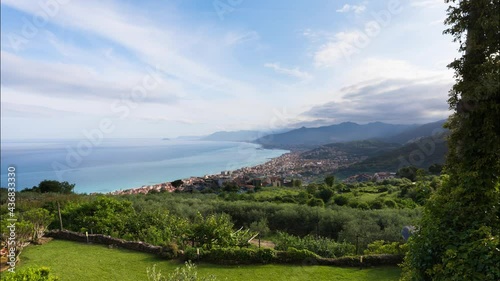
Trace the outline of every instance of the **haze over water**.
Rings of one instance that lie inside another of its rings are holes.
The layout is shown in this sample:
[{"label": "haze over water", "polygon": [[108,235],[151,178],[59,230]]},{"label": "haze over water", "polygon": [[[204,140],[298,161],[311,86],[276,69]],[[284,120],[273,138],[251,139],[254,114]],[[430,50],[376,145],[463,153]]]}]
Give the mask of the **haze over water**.
[{"label": "haze over water", "polygon": [[[7,167],[13,164],[16,168],[16,180],[18,189],[35,186],[44,179],[50,179],[69,182],[76,184],[75,191],[83,193],[100,192],[109,192],[114,190],[130,188],[195,176],[200,176],[219,173],[224,170],[232,170],[247,166],[257,165],[288,152],[284,150],[274,150],[262,149],[259,145],[247,143],[145,139],[108,139],[98,146],[92,148],[89,154],[81,157],[81,162],[77,165],[67,162],[69,151],[75,150],[78,140],[55,140],[3,141],[1,151],[1,187],[7,186]],[[53,163],[60,163],[59,167],[67,166],[58,172],[53,167]],[[71,161],[75,164],[74,152]]]}]

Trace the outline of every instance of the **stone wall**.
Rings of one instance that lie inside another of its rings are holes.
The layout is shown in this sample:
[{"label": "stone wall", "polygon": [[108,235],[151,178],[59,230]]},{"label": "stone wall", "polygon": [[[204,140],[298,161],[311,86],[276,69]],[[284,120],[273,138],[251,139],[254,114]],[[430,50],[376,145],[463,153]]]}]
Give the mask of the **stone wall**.
[{"label": "stone wall", "polygon": [[[161,256],[164,256],[166,253],[164,248],[159,246],[155,246],[147,243],[141,242],[129,241],[112,237],[110,236],[99,234],[88,234],[88,242],[90,243],[108,245],[112,245],[113,247],[117,247],[142,252],[154,254]],[[87,238],[85,234],[70,231],[66,230],[52,230],[45,235],[46,237],[50,237],[58,239],[73,241],[87,243]]]}]

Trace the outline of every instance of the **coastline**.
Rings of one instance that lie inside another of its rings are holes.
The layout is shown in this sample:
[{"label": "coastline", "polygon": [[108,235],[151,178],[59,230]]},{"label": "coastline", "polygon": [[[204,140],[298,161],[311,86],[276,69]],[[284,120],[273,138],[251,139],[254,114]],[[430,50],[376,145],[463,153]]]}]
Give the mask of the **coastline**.
[{"label": "coastline", "polygon": [[[145,185],[138,187],[116,190],[105,194],[116,195],[141,194],[147,194],[150,192],[175,192],[176,190],[185,191],[187,186],[198,184],[202,181],[206,183],[206,181],[219,183],[228,181],[247,176],[250,174],[261,173],[258,171],[268,170],[268,167],[276,167],[277,163],[290,162],[290,157],[298,157],[297,152],[291,152],[289,151],[277,157],[271,158],[264,163],[252,166],[244,167],[230,171],[222,171],[218,174],[210,174],[202,176],[193,176],[188,178],[180,179],[183,183],[183,186],[179,187],[175,187],[171,182],[164,182],[155,184]],[[271,177],[277,177],[276,172],[266,176]],[[264,149],[261,145],[261,149]],[[281,165],[279,166],[283,167],[285,166]]]}]

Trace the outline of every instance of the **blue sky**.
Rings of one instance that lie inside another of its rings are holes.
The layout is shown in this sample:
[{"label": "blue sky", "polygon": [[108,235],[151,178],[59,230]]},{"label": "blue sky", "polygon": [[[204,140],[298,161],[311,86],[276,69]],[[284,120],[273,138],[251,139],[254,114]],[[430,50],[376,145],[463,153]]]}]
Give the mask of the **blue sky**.
[{"label": "blue sky", "polygon": [[101,129],[106,137],[174,137],[184,135],[204,135],[215,131],[250,129],[271,130],[285,127],[326,125],[348,121],[363,123],[378,121],[393,123],[425,123],[445,118],[448,114],[447,93],[453,82],[453,73],[445,67],[458,53],[449,36],[442,35],[446,6],[441,0],[335,1],[191,0],[147,1],[5,0],[1,2],[1,86],[2,138],[82,138],[86,133]]}]

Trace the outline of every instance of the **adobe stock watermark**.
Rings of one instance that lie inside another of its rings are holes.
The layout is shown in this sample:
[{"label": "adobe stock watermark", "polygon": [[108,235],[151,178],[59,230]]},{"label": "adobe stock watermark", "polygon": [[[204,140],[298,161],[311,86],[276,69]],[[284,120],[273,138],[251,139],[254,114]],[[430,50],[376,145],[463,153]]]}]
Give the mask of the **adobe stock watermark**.
[{"label": "adobe stock watermark", "polygon": [[108,118],[102,118],[95,128],[90,130],[86,129],[82,130],[83,139],[73,146],[66,146],[67,151],[64,163],[57,161],[52,162],[52,167],[56,174],[59,181],[63,181],[63,177],[65,173],[80,166],[85,158],[91,154],[94,147],[99,146],[107,135],[113,133],[116,128],[115,124],[117,120],[123,120],[129,117],[131,112],[144,102],[150,92],[156,89],[161,82],[160,74],[162,70],[156,65],[156,69],[148,68],[147,73],[136,86],[133,87],[130,92],[122,95],[120,99],[113,102],[110,107],[113,116]]},{"label": "adobe stock watermark", "polygon": [[235,11],[236,7],[240,6],[244,1],[245,0],[215,0],[211,3],[214,9],[220,20],[224,20],[226,14],[227,14],[231,13]]},{"label": "adobe stock watermark", "polygon": [[44,1],[37,1],[39,9],[30,17],[22,16],[22,21],[23,23],[20,31],[7,34],[7,38],[10,46],[14,51],[18,52],[34,38],[38,35],[38,34],[48,23],[50,19],[56,16],[60,12],[61,6],[66,5],[73,0],[46,0]]},{"label": "adobe stock watermark", "polygon": [[415,142],[418,148],[414,150],[409,154],[408,158],[401,156],[398,159],[400,163],[398,170],[404,167],[413,166],[417,167],[423,164],[426,158],[434,154],[436,150],[436,144],[442,143],[446,141],[446,137],[447,133],[442,129],[437,128],[433,130],[431,138],[423,138]]},{"label": "adobe stock watermark", "polygon": [[358,53],[363,49],[369,46],[373,39],[381,34],[382,29],[387,27],[391,24],[393,17],[399,14],[404,10],[399,0],[391,0],[387,2],[386,9],[371,13],[372,20],[366,22],[363,29],[358,29],[354,30],[354,36],[351,38],[341,43],[339,47],[342,54],[348,61],[351,61],[351,55]]}]

